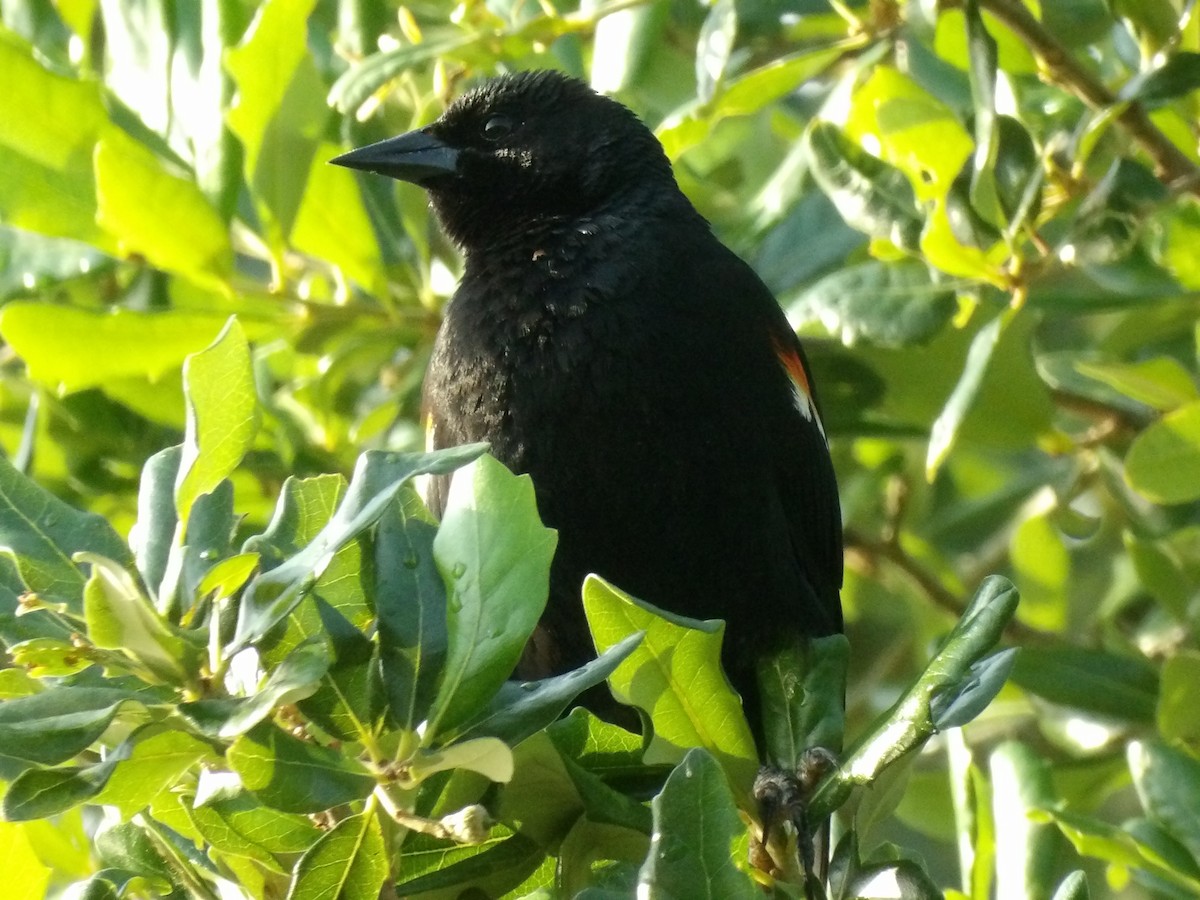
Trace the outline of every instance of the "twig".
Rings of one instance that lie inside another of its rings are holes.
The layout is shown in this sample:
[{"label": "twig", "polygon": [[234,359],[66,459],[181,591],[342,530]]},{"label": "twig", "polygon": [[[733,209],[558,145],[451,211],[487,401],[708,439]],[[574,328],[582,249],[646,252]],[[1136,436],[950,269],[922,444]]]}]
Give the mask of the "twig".
[{"label": "twig", "polygon": [[[935,575],[927,570],[905,552],[897,542],[875,540],[849,528],[844,535],[844,543],[847,550],[857,551],[874,560],[884,560],[897,568],[916,584],[936,606],[960,619],[967,607],[954,593],[947,589]],[[1053,635],[1025,624],[1013,617],[1005,627],[1005,632],[1011,639],[1027,643],[1047,643],[1055,640]]]},{"label": "twig", "polygon": [[1095,110],[1107,110],[1124,103],[1114,119],[1155,162],[1157,176],[1173,189],[1177,186],[1200,195],[1200,169],[1153,124],[1142,105],[1135,101],[1121,102],[1106,86],[1083,67],[1065,47],[1049,34],[1023,4],[1014,0],[981,0],[981,5],[1029,46],[1052,79],[1069,90]]}]

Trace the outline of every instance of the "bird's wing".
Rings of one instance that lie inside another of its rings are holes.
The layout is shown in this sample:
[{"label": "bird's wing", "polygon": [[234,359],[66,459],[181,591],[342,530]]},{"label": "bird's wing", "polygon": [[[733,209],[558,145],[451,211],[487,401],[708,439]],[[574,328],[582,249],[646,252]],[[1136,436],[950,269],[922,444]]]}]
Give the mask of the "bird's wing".
[{"label": "bird's wing", "polygon": [[775,326],[773,336],[774,352],[790,383],[794,414],[784,428],[783,452],[775,454],[780,496],[795,554],[816,596],[816,610],[823,620],[812,622],[813,635],[839,633],[843,627],[839,593],[843,577],[842,523],[836,481],[816,395],[807,360],[799,341],[784,320],[782,328]]}]

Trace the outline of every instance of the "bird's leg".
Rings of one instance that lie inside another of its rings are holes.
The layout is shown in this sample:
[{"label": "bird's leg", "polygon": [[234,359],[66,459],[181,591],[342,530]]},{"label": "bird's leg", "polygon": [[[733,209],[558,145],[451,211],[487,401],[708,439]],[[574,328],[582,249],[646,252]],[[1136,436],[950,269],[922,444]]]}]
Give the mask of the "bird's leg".
[{"label": "bird's leg", "polygon": [[760,769],[753,786],[753,793],[759,808],[762,830],[758,839],[752,842],[750,852],[751,863],[760,869],[774,875],[783,874],[787,866],[781,868],[771,850],[787,845],[787,837],[782,828],[785,822],[791,822],[796,835],[796,847],[807,896],[811,900],[824,895],[823,886],[828,873],[828,823],[823,821],[815,832],[808,814],[808,804],[822,778],[836,766],[836,758],[827,750],[817,747],[804,751],[794,773],[767,764]]}]

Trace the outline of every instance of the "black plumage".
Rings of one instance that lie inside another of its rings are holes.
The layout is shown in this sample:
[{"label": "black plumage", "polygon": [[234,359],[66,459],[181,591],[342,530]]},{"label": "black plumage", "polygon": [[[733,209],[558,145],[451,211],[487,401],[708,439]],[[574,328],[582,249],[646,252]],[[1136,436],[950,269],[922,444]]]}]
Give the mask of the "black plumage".
[{"label": "black plumage", "polygon": [[648,602],[679,614],[727,621],[724,664],[756,727],[754,656],[784,642],[841,631],[842,529],[833,470],[802,350],[773,296],[749,266],[721,244],[679,188],[657,138],[626,108],[561,73],[539,72],[499,77],[461,97],[431,126],[345,155],[334,162],[418,183],[427,190],[439,221],[466,257],[463,280],[446,311],[427,376],[424,395],[436,448],[483,440],[510,469],[532,475],[542,518],[560,532],[547,609],[518,673],[526,679],[563,671],[595,656],[579,601],[581,580],[593,571]]}]

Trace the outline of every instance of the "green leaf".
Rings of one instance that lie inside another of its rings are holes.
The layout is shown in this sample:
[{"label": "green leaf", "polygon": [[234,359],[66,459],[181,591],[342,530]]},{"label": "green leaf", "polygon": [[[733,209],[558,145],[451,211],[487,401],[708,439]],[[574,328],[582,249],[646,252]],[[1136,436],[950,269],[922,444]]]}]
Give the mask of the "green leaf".
[{"label": "green leaf", "polygon": [[733,0],[715,0],[710,5],[700,30],[695,58],[697,94],[700,103],[705,104],[712,100],[722,82],[733,51],[738,29],[738,12]]},{"label": "green leaf", "polygon": [[96,663],[96,654],[90,652],[88,648],[78,647],[68,639],[44,638],[31,638],[11,644],[8,649],[13,665],[22,667],[32,675],[38,678],[69,675],[83,670]]},{"label": "green leaf", "polygon": [[1090,894],[1085,873],[1081,870],[1075,870],[1060,882],[1053,895],[1051,900],[1090,900]]},{"label": "green leaf", "polygon": [[1056,802],[1049,765],[1025,745],[1010,740],[1001,744],[992,752],[989,761],[996,840],[995,861],[997,896],[1048,896],[1061,850],[1057,832],[1049,825],[1031,820],[1030,811],[1051,806]]},{"label": "green leaf", "polygon": [[766,757],[773,765],[795,771],[807,750],[818,746],[836,754],[842,747],[844,729],[846,682],[850,648],[844,635],[833,635],[801,641],[792,641],[774,653],[761,655],[757,663],[757,677],[760,693],[762,727],[764,732]]},{"label": "green leaf", "polygon": [[0,29],[0,89],[5,99],[5,114],[0,122],[0,168],[6,175],[0,182],[0,217],[7,225],[54,236],[73,238],[110,252],[115,249],[114,242],[96,223],[96,193],[91,161],[95,142],[115,132],[107,114],[100,83],[53,72],[39,63],[29,45],[7,29]]},{"label": "green leaf", "polygon": [[429,717],[425,741],[479,713],[512,672],[545,607],[549,586],[549,571],[557,534],[541,524],[531,481],[527,476],[514,476],[492,457],[482,457],[457,472],[451,483],[446,509],[433,544],[434,557],[447,589],[448,646],[442,677]]},{"label": "green leaf", "polygon": [[827,330],[837,335],[848,347],[862,339],[882,346],[899,347],[924,342],[938,332],[954,316],[957,306],[954,290],[938,283],[924,264],[914,261],[887,263],[874,260],[845,268],[823,278],[786,304],[791,321],[819,320]]},{"label": "green leaf", "polygon": [[370,526],[381,516],[400,488],[416,476],[426,474],[447,474],[480,455],[486,448],[476,443],[429,454],[396,454],[370,450],[360,457],[348,489],[335,514],[305,548],[274,569],[260,574],[247,585],[242,597],[235,637],[227,651],[231,654],[258,640],[291,612],[329,564],[338,549]]},{"label": "green leaf", "polygon": [[308,173],[329,112],[324,101],[324,86],[307,47],[307,21],[316,0],[270,0],[261,5],[241,44],[225,52],[224,64],[237,85],[238,102],[227,112],[227,123],[243,145],[246,181],[268,222],[271,242],[278,254],[290,233],[300,206]]},{"label": "green leaf", "polygon": [[123,566],[133,564],[128,547],[101,516],[75,510],[18,472],[6,458],[0,457],[0,552],[12,558],[26,587],[46,601],[65,603],[72,612],[81,613],[85,577],[71,560],[77,552],[89,552],[110,558]]},{"label": "green leaf", "polygon": [[344,818],[308,850],[297,865],[287,896],[288,900],[376,900],[389,870],[387,853],[379,823],[374,813],[367,813]]},{"label": "green leaf", "polygon": [[1169,357],[1158,357],[1129,364],[1077,362],[1075,368],[1082,374],[1106,384],[1123,395],[1160,411],[1170,411],[1200,398],[1193,378],[1179,362]]},{"label": "green leaf", "polygon": [[748,843],[746,828],[740,818],[726,779],[718,762],[704,749],[694,748],[686,754],[652,803],[654,822],[650,851],[639,873],[638,894],[648,896],[754,900],[761,896],[761,890],[745,871]]},{"label": "green leaf", "polygon": [[97,647],[120,652],[136,660],[155,677],[168,684],[183,686],[198,678],[204,648],[191,643],[167,623],[140,590],[129,573],[112,561],[96,554],[78,553],[75,559],[92,565],[92,573],[84,590],[84,611],[89,640]]},{"label": "green leaf", "polygon": [[1127,752],[1130,769],[1139,798],[1148,816],[1159,824],[1191,853],[1193,859],[1200,860],[1200,822],[1195,813],[1200,807],[1200,761],[1185,752],[1155,741],[1135,741],[1130,744]]},{"label": "green leaf", "polygon": [[[362,200],[354,173],[344,168],[327,164],[329,160],[342,151],[334,144],[323,142],[317,146],[305,188],[291,233],[291,243],[299,250],[316,258],[328,260],[370,294],[382,294],[388,289],[379,244]],[[332,233],[338,236],[336,241],[329,240]]]},{"label": "green leaf", "polygon": [[149,805],[161,792],[171,789],[191,768],[202,760],[215,764],[217,758],[207,744],[182,731],[161,731],[139,739],[132,746],[127,756],[119,761],[102,789],[92,802],[117,808],[124,819],[128,819]]},{"label": "green leaf", "polygon": [[[1152,104],[1167,101],[1184,96],[1200,88],[1200,52],[1177,51],[1169,54],[1161,65],[1151,70],[1141,73],[1128,81],[1119,92],[1118,99],[1122,101],[1139,101]],[[1172,25],[1171,32],[1176,31]]]},{"label": "green leaf", "polygon": [[0,858],[5,859],[5,886],[13,897],[44,897],[52,874],[52,869],[40,860],[23,825],[7,822],[0,822]]},{"label": "green leaf", "polygon": [[1153,721],[1159,688],[1158,676],[1155,669],[1138,659],[1105,651],[1071,646],[1045,647],[1026,646],[1018,656],[1012,672],[1012,681],[1025,689],[1052,702],[1124,721],[1149,723]]},{"label": "green leaf", "polygon": [[[151,880],[157,884],[148,885],[151,891],[165,894],[173,887],[177,887],[177,875],[160,851],[161,845],[151,838],[147,828],[135,823],[119,823],[98,832],[94,842],[95,852],[104,864]],[[180,849],[177,845],[171,849]]]},{"label": "green leaf", "polygon": [[33,285],[40,291],[84,275],[113,269],[114,264],[111,259],[88,245],[66,238],[54,238],[0,225],[0,298],[27,292]]},{"label": "green leaf", "polygon": [[175,509],[174,489],[182,456],[182,446],[173,446],[155,454],[148,459],[142,471],[138,495],[138,518],[130,533],[130,542],[139,572],[154,597],[175,592],[175,584],[165,585],[178,517]]},{"label": "green leaf", "polygon": [[437,891],[445,891],[446,897],[458,897],[474,888],[489,896],[503,896],[526,880],[546,858],[546,853],[538,843],[520,833],[513,834],[498,827],[499,835],[480,845],[460,846],[418,839],[406,843],[395,887],[398,896],[416,897]]},{"label": "green leaf", "polygon": [[0,333],[26,363],[30,377],[58,391],[69,392],[102,385],[117,379],[135,377],[156,380],[178,368],[188,354],[201,350],[213,340],[228,317],[180,310],[145,312],[122,309],[102,311],[19,300],[5,306],[0,313]]},{"label": "green leaf", "polygon": [[269,675],[251,696],[244,698],[224,698],[186,702],[179,705],[179,712],[208,737],[227,739],[244,734],[283,706],[295,703],[313,694],[329,668],[331,661],[330,652],[324,640],[316,638],[303,643],[289,654]]},{"label": "green leaf", "polygon": [[408,777],[416,784],[438,772],[462,769],[479,773],[495,783],[509,782],[513,776],[514,766],[512,751],[504,742],[492,737],[477,737],[456,742],[436,751],[421,750],[407,763]]},{"label": "green leaf", "polygon": [[[858,44],[855,40],[836,42],[813,49],[806,49],[776,58],[765,64],[727,79],[712,104],[715,117],[750,115],[790,94],[802,85],[825,70]],[[660,133],[659,137],[665,141],[665,136]],[[672,159],[679,154],[670,154]]]},{"label": "green leaf", "polygon": [[600,657],[571,672],[534,682],[505,682],[480,714],[462,727],[461,738],[491,735],[513,746],[554,722],[570,702],[587,690],[603,682],[637,647],[643,637],[639,631],[604,651]]},{"label": "green leaf", "polygon": [[122,132],[114,131],[100,140],[96,147],[94,159],[99,223],[115,237],[123,254],[139,254],[160,269],[182,275],[213,289],[225,289],[233,268],[233,252],[226,224],[195,183],[169,173],[151,151]]},{"label": "green leaf", "polygon": [[1195,893],[1200,887],[1200,880],[1182,870],[1171,867],[1161,855],[1134,834],[1102,820],[1083,815],[1064,808],[1044,809],[1039,813],[1056,824],[1080,855],[1098,859],[1121,869],[1141,869],[1185,892]]},{"label": "green leaf", "polygon": [[919,242],[923,219],[919,212],[911,184],[902,172],[863,150],[833,124],[817,121],[809,129],[804,138],[814,179],[831,200],[849,225],[871,236],[886,239],[898,247],[915,249]]},{"label": "green leaf", "polygon": [[142,704],[134,694],[118,688],[104,687],[61,686],[29,696],[0,702],[0,751],[3,755],[51,766],[69,760],[99,740],[124,705],[127,710],[141,709]]},{"label": "green leaf", "polygon": [[[264,806],[249,793],[239,788],[218,790],[202,798],[198,795],[188,814],[202,836],[216,849],[222,852],[254,859],[281,873],[282,869],[273,859],[274,854],[302,853],[310,848],[323,833],[306,817],[282,813]],[[205,783],[202,774],[201,787]]]},{"label": "green leaf", "polygon": [[1135,438],[1126,456],[1125,465],[1126,481],[1139,493],[1154,502],[1167,504],[1188,502],[1200,498],[1200,402],[1193,402],[1165,415]]},{"label": "green leaf", "polygon": [[871,783],[886,766],[922,745],[935,731],[932,704],[937,695],[962,684],[970,669],[997,642],[1016,610],[1018,595],[1011,582],[998,576],[988,576],[980,586],[961,618],[920,677],[899,700],[845,756],[838,770],[822,782],[810,804],[810,815],[818,821],[840,805],[849,794],[853,786]]},{"label": "green leaf", "polygon": [[101,763],[85,767],[64,767],[49,769],[30,769],[23,772],[12,781],[0,804],[0,810],[7,821],[31,821],[57,815],[92,799],[102,790],[121,758],[118,754]]},{"label": "green leaf", "polygon": [[926,460],[926,478],[931,481],[947,458],[957,438],[959,429],[979,394],[992,356],[1012,315],[1011,311],[1002,314],[988,322],[973,338],[961,376],[933,425],[931,430]]},{"label": "green leaf", "polygon": [[414,492],[402,490],[395,502],[388,507],[378,524],[375,545],[376,597],[381,675],[392,717],[400,727],[411,730],[428,717],[444,662],[447,644],[446,587],[434,559],[433,542],[438,529]]},{"label": "green leaf", "polygon": [[227,761],[241,777],[243,783],[260,801],[278,811],[292,813],[314,813],[367,797],[375,787],[375,779],[347,754],[290,736],[270,723],[260,723],[233,743],[227,752]]},{"label": "green leaf", "polygon": [[361,106],[389,81],[401,74],[443,56],[449,55],[468,44],[475,36],[468,34],[453,33],[446,37],[433,37],[415,44],[389,49],[372,55],[359,64],[348,69],[334,84],[328,95],[328,104],[342,114],[356,114]]},{"label": "green leaf", "polygon": [[681,761],[689,747],[703,747],[719,760],[735,791],[745,800],[758,767],[757,752],[739,700],[720,668],[720,651],[724,628],[723,622],[702,622],[668,614],[636,599],[593,575],[585,581],[583,592],[584,609],[598,649],[603,652],[640,630],[646,634],[642,641],[609,678],[610,687],[618,701],[643,709],[650,717],[654,730],[644,758],[648,764]]},{"label": "green leaf", "polygon": [[180,522],[186,524],[193,505],[201,494],[210,493],[234,471],[251,445],[257,426],[257,401],[248,341],[236,319],[230,319],[215,341],[207,349],[189,356],[184,365],[184,379],[188,413],[187,427],[175,490],[176,509]]},{"label": "green leaf", "polygon": [[1157,727],[1163,738],[1169,741],[1177,741],[1194,746],[1200,743],[1200,706],[1195,701],[1195,686],[1200,683],[1200,650],[1183,650],[1164,661],[1161,671],[1161,683],[1156,716]]}]

